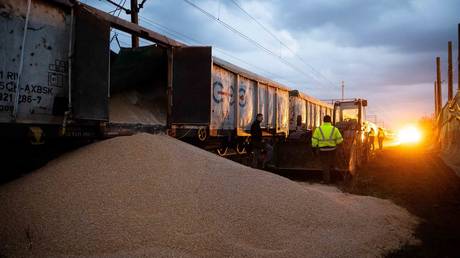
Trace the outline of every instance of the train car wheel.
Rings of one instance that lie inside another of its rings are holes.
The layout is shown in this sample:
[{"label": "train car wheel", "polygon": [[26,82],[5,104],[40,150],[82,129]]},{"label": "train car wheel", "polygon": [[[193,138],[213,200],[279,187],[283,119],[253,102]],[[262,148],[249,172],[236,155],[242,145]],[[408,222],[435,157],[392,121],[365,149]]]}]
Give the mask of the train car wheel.
[{"label": "train car wheel", "polygon": [[219,156],[225,156],[227,154],[228,148],[229,147],[219,147],[221,148],[217,148],[217,150],[216,150]]},{"label": "train car wheel", "polygon": [[198,137],[199,140],[203,142],[204,141],[205,141],[207,137],[207,133],[206,128],[200,128],[197,133]]},{"label": "train car wheel", "polygon": [[241,155],[247,153],[247,148],[246,148],[249,144],[249,137],[245,137],[244,140],[241,141],[241,140],[237,142],[237,144],[235,148],[236,152]]},{"label": "train car wheel", "polygon": [[241,155],[242,154],[246,153],[246,142],[239,142],[241,143],[237,143],[236,148],[235,148],[237,153]]}]

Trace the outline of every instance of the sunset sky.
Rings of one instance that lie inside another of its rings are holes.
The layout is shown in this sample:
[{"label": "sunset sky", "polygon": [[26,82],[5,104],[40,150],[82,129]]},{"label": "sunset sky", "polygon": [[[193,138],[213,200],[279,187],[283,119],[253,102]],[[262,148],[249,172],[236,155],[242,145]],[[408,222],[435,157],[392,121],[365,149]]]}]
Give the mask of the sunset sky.
[{"label": "sunset sky", "polygon": [[[340,98],[340,82],[345,81],[345,98],[361,97],[369,100],[368,115],[377,115],[377,120],[385,122],[385,126],[395,127],[433,113],[433,82],[435,78],[435,57],[440,55],[442,63],[442,78],[447,81],[447,41],[453,41],[454,79],[456,90],[457,60],[457,25],[460,21],[460,3],[456,0],[416,0],[412,1],[392,0],[379,1],[349,0],[320,0],[310,1],[278,0],[270,1],[216,0],[212,1],[200,0],[147,0],[140,12],[140,24],[146,27],[190,45],[208,45],[213,47],[213,54],[242,67],[318,98],[323,99]],[[86,3],[106,11],[112,11],[116,8],[104,0],[81,0]],[[121,32],[118,37],[122,46],[129,47],[130,38]],[[129,0],[114,0],[123,3],[129,9]],[[447,84],[443,83],[443,96],[447,95]],[[120,16],[128,19],[125,13],[121,12]]]}]

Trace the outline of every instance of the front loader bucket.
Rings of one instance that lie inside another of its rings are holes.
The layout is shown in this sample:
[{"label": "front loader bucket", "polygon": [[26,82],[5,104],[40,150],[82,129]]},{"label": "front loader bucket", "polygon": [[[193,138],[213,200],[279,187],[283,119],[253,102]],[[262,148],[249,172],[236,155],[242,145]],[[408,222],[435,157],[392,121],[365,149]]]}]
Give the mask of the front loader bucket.
[{"label": "front loader bucket", "polygon": [[290,137],[286,141],[277,143],[275,147],[275,161],[277,169],[284,170],[294,170],[317,171],[321,171],[321,163],[318,155],[314,153],[311,144],[311,136],[304,132],[297,132],[291,133]]},{"label": "front loader bucket", "polygon": [[[290,134],[289,138],[286,141],[277,143],[274,151],[276,168],[280,170],[290,170],[313,171],[321,171],[322,169],[321,161],[318,154],[314,153],[313,149],[311,146],[311,134],[303,132],[296,132]],[[344,173],[354,174],[355,171],[359,163],[358,156],[359,149],[357,145],[356,131],[352,130],[341,130],[344,139],[343,143],[338,146],[336,153],[335,170]]]}]

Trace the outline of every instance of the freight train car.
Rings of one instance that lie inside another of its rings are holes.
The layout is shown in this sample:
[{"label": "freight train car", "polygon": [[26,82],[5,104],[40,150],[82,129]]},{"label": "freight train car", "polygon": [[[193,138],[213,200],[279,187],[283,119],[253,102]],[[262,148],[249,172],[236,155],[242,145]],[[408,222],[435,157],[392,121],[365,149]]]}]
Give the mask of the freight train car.
[{"label": "freight train car", "polygon": [[323,123],[322,118],[326,115],[330,115],[332,118],[333,106],[323,102],[310,96],[300,92],[297,90],[293,90],[289,92],[289,104],[290,102],[289,111],[289,128],[290,132],[301,130],[310,130],[313,128],[317,127]]},{"label": "freight train car", "polygon": [[[0,119],[2,136],[11,139],[12,134],[23,140],[27,134],[32,143],[39,144],[58,138],[99,138],[130,134],[139,131],[153,132],[166,131],[181,139],[196,139],[207,146],[215,146],[222,155],[232,146],[240,152],[244,151],[244,142],[248,139],[250,126],[258,112],[265,115],[263,127],[267,136],[285,137],[289,131],[289,89],[283,86],[212,56],[212,47],[191,47],[78,2],[58,0],[52,1],[0,0],[1,22],[5,25],[0,28],[1,55],[5,57],[0,64]],[[122,50],[118,53],[111,52],[109,36],[113,27],[153,42],[150,46]]]},{"label": "freight train car", "polygon": [[[234,148],[239,154],[243,152],[249,136],[250,128],[257,114],[260,113],[264,115],[264,120],[261,126],[264,131],[265,137],[286,137],[289,132],[289,89],[279,84],[259,76],[215,57],[211,57],[209,52],[208,60],[201,60],[197,63],[212,68],[193,77],[201,76],[204,78],[198,78],[199,84],[194,83],[186,75],[194,72],[197,65],[196,59],[183,59],[180,65],[175,65],[174,74],[182,78],[174,82],[174,95],[180,102],[189,101],[190,107],[181,106],[172,108],[174,120],[171,124],[171,134],[180,138],[185,137],[199,140],[202,145],[216,147],[219,155],[225,155],[230,147]],[[195,102],[204,103],[205,106],[199,109],[193,107]],[[175,56],[183,55],[182,51],[191,49],[176,49]],[[188,100],[194,91],[201,93]],[[193,110],[193,116],[190,118],[191,110]]]},{"label": "freight train car", "polygon": [[[58,138],[95,138],[125,133],[122,122],[110,120],[109,113],[119,114],[112,102],[121,102],[116,98],[117,88],[110,82],[111,58],[109,39],[111,27],[118,27],[133,33],[141,33],[151,40],[158,38],[158,46],[167,40],[150,31],[144,31],[139,27],[112,16],[107,16],[103,13],[85,5],[63,0],[48,1],[0,0],[0,53],[2,57],[0,64],[0,136],[15,143],[27,138],[34,144],[39,144]],[[148,131],[164,130],[166,123],[163,119],[147,126],[140,122],[130,123],[139,129]],[[164,84],[153,79],[150,91],[156,92],[157,86]],[[160,95],[166,95],[166,85],[164,87]],[[175,41],[167,39],[170,43],[179,44]],[[115,98],[111,98],[111,93],[115,93]]]},{"label": "freight train car", "polygon": [[[48,136],[56,132],[52,125],[61,124],[67,107],[67,98],[69,94],[69,65],[68,67],[71,18],[70,11],[66,11],[54,4],[43,1],[24,1],[2,0],[0,4],[0,49],[2,57],[0,61],[0,119],[2,134],[6,138],[10,138],[14,135],[21,137],[28,134],[28,130],[36,135],[43,134],[43,130],[47,130]],[[41,138],[37,138],[37,142],[43,141]]]},{"label": "freight train car", "polygon": [[[3,58],[0,62],[0,135],[4,144],[10,143],[9,148],[2,148],[0,155],[6,160],[20,160],[44,153],[42,148],[29,155],[19,142],[40,146],[46,143],[56,143],[68,146],[68,140],[91,140],[132,134],[140,131],[152,133],[163,132],[208,149],[215,149],[219,155],[225,155],[230,147],[240,154],[244,153],[250,134],[250,127],[258,113],[264,114],[263,136],[282,143],[287,136],[303,135],[321,124],[323,116],[332,112],[332,107],[309,96],[267,79],[213,56],[211,47],[190,47],[155,32],[108,14],[79,2],[64,0],[41,1],[37,0],[0,0],[0,54]],[[117,53],[110,51],[110,29],[117,29],[150,41],[151,45],[134,48],[123,48]]]}]

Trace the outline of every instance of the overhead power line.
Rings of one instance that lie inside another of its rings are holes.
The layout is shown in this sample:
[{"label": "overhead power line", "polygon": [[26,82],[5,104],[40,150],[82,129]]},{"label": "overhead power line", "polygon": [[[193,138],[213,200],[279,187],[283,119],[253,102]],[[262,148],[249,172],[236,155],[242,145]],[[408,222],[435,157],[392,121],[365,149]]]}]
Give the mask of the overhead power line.
[{"label": "overhead power line", "polygon": [[147,0],[143,0],[138,6],[139,9],[141,9],[145,6],[144,5]]},{"label": "overhead power line", "polygon": [[315,69],[312,65],[308,63],[299,55],[286,44],[276,35],[272,32],[264,25],[249,13],[243,8],[238,3],[236,0],[231,0],[235,6],[256,23],[266,32],[283,46],[288,50],[296,57],[306,66],[310,68],[315,74],[322,78],[335,87],[337,86],[333,83],[320,72]]},{"label": "overhead power line", "polygon": [[123,10],[128,14],[132,13],[130,12],[132,11],[119,4],[111,0],[105,0],[118,8],[122,9]]},{"label": "overhead power line", "polygon": [[[140,19],[145,22],[163,31],[164,33],[177,38],[181,38],[184,42],[191,45],[194,44],[202,45],[206,45],[206,43],[202,42],[185,34],[172,29],[152,19],[143,16],[139,16]],[[267,75],[271,75],[272,76],[277,77],[286,82],[293,83],[293,82],[287,79],[283,76],[277,74],[267,70],[259,66],[249,62],[230,53],[218,47],[214,47],[212,48],[226,56],[236,60],[260,71],[261,71]]]},{"label": "overhead power line", "polygon": [[[223,26],[230,31],[236,34],[245,39],[256,46],[257,47],[263,50],[267,53],[277,58],[283,63],[292,69],[307,77],[307,78],[311,78],[317,81],[318,81],[318,79],[292,64],[288,61],[282,57],[276,54],[272,51],[261,44],[257,41],[246,35],[220,19],[219,19],[207,11],[188,0],[184,0],[186,3],[195,8],[210,18],[214,20]],[[328,84],[327,84],[329,86],[333,86]]]},{"label": "overhead power line", "polygon": [[[287,83],[294,84],[298,84],[299,82],[296,83],[285,77],[267,70],[259,66],[249,62],[243,59],[231,54],[231,53],[220,48],[215,46],[213,46],[214,49],[226,56],[245,64],[249,67],[255,68],[255,69],[263,72],[267,76],[272,76],[276,77],[280,80],[282,80]],[[181,38],[186,38],[185,42],[189,44],[196,44],[205,45],[204,43],[192,38],[187,35],[171,29],[166,26],[152,20],[146,17],[139,15],[139,18],[152,25],[156,27],[159,27],[168,34],[175,36],[179,36]],[[117,9],[109,12],[114,12],[119,11],[117,16],[119,16],[122,10],[127,9],[123,7],[127,0],[120,0],[120,4],[117,4]],[[288,63],[270,50],[266,48],[270,53],[272,55],[280,59],[281,62],[297,71],[299,70],[292,65],[293,64]],[[113,32],[117,34],[111,41],[116,38],[116,40],[126,45],[130,45],[123,41],[118,39],[117,35],[128,36],[128,35],[119,34],[122,32],[120,31],[116,32]],[[311,77],[302,71],[300,71],[304,76]],[[264,46],[257,42],[261,47],[265,48]],[[102,1],[109,5],[111,5],[106,1]],[[148,42],[144,42],[145,45]],[[191,41],[190,43],[186,41]],[[231,26],[227,24],[229,26],[232,28]]]},{"label": "overhead power line", "polygon": [[[114,10],[109,12],[109,13],[114,15],[118,17],[120,16],[121,12],[123,9],[118,6],[124,7],[125,4],[127,0],[120,0],[119,4],[118,4]],[[118,11],[118,15],[117,13]]]}]

